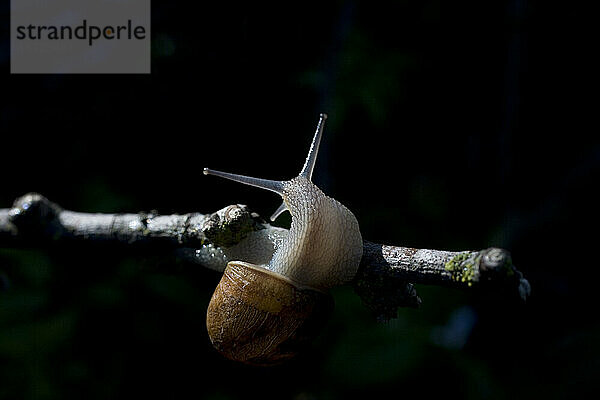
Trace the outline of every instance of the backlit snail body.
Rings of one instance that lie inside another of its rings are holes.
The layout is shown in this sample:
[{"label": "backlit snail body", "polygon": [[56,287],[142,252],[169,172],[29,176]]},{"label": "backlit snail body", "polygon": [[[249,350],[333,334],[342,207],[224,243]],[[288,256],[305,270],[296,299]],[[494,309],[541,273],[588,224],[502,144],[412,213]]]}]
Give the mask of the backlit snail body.
[{"label": "backlit snail body", "polygon": [[207,311],[207,328],[211,341],[217,350],[230,359],[252,364],[265,365],[277,363],[293,357],[308,342],[319,332],[319,328],[334,303],[327,289],[349,282],[356,274],[362,254],[363,244],[357,220],[350,210],[334,199],[325,195],[311,180],[325,121],[328,116],[321,114],[308,156],[299,176],[288,181],[275,181],[254,178],[205,169],[204,174],[215,175],[276,192],[283,198],[283,203],[272,216],[272,220],[286,210],[290,211],[292,218],[289,234],[275,252],[268,265],[255,265],[241,261],[229,262],[221,280],[214,292]]}]

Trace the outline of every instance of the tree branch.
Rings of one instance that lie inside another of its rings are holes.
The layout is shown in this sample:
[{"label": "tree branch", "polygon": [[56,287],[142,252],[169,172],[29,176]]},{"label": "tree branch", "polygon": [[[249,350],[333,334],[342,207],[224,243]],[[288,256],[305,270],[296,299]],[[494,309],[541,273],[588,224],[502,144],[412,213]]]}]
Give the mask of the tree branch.
[{"label": "tree branch", "polygon": [[[286,229],[271,226],[243,205],[232,205],[211,214],[192,213],[179,215],[159,215],[155,213],[115,214],[84,213],[66,210],[37,193],[29,193],[15,200],[12,208],[0,209],[0,247],[27,247],[60,243],[99,243],[121,245],[143,254],[149,250],[174,251],[181,259],[219,271],[223,270],[228,261],[244,256],[244,260],[259,264],[268,262],[277,244],[288,234]],[[493,248],[477,251],[456,252],[411,248],[378,244],[365,241],[361,267],[352,285],[365,303],[380,319],[394,318],[400,306],[417,307],[421,302],[413,285],[407,282],[438,285],[462,289],[502,289],[511,295],[518,294],[524,301],[530,292],[529,283],[514,266],[508,252],[503,249]]]}]

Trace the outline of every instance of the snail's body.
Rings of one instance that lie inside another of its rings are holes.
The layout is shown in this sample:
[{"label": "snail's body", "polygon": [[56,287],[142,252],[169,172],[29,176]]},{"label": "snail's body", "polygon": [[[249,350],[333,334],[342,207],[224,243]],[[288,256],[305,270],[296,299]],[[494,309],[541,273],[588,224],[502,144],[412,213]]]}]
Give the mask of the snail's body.
[{"label": "snail's body", "polygon": [[314,337],[332,305],[331,296],[326,292],[329,288],[349,282],[356,274],[362,255],[362,240],[357,220],[349,210],[336,200],[327,196],[310,180],[315,163],[326,115],[322,114],[306,161],[299,176],[288,181],[271,181],[205,169],[204,173],[223,177],[276,192],[283,198],[283,204],[273,215],[272,220],[285,210],[290,210],[292,218],[290,230],[285,240],[276,250],[268,264],[260,266],[240,261],[233,261],[229,263],[208,307],[207,318],[207,327],[213,346],[228,358],[252,364],[273,364],[293,357],[304,344]]},{"label": "snail's body", "polygon": [[270,270],[284,275],[297,283],[321,289],[325,289],[346,283],[352,279],[357,270],[348,266],[355,265],[357,269],[362,253],[362,240],[356,218],[347,208],[336,200],[327,196],[315,185],[307,179],[300,176],[284,184],[283,199],[292,216],[292,221],[288,238],[275,253],[267,268]]}]

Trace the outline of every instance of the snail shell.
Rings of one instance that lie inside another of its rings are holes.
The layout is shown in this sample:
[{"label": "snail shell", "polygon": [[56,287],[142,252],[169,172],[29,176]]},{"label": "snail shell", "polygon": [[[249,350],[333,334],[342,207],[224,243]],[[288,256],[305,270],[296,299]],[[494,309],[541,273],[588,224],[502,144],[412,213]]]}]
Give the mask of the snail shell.
[{"label": "snail shell", "polygon": [[228,264],[221,280],[214,292],[207,311],[207,329],[213,345],[221,354],[230,359],[254,365],[271,365],[280,363],[296,356],[320,331],[322,326],[333,307],[333,300],[328,293],[297,285],[285,277],[252,264],[236,261]]}]

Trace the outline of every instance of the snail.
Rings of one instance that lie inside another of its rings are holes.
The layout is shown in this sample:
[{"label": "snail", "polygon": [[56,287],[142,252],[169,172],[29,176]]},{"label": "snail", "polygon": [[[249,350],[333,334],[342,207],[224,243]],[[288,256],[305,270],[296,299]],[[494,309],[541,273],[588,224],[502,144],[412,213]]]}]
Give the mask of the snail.
[{"label": "snail", "polygon": [[362,256],[363,244],[357,220],[351,211],[335,199],[325,195],[311,180],[327,114],[321,114],[307,158],[299,175],[288,181],[267,180],[232,174],[205,168],[203,174],[218,176],[275,192],[283,198],[283,203],[271,217],[273,221],[286,210],[290,211],[292,219],[288,235],[275,251],[267,265],[256,265],[242,261],[229,262],[208,306],[207,315],[207,330],[213,346],[227,358],[249,364],[260,365],[277,364],[295,357],[318,334],[323,323],[333,308],[333,301],[329,288],[347,283],[355,277]]}]

